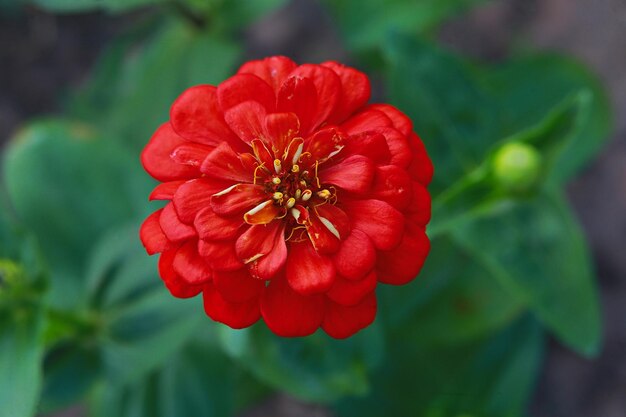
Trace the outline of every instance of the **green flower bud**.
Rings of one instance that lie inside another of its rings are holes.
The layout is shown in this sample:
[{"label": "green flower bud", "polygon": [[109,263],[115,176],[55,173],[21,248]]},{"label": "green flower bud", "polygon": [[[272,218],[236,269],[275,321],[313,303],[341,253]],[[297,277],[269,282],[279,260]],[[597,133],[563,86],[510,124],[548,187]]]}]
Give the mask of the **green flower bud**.
[{"label": "green flower bud", "polygon": [[526,191],[535,185],[541,173],[541,156],[537,150],[532,146],[524,143],[516,142],[512,142],[501,147],[495,154],[493,161],[493,170],[495,181],[508,190],[513,191]]}]

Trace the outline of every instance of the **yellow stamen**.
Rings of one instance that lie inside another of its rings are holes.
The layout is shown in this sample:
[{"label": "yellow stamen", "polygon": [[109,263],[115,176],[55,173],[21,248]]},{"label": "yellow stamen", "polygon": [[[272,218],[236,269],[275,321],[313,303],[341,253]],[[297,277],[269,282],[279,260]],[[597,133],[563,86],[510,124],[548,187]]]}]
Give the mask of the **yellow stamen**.
[{"label": "yellow stamen", "polygon": [[329,191],[325,189],[318,192],[317,193],[318,196],[324,199],[328,199],[331,195],[330,191]]},{"label": "yellow stamen", "polygon": [[274,192],[273,195],[273,199],[277,200],[281,200],[283,197],[284,196],[283,193],[279,192]]},{"label": "yellow stamen", "polygon": [[272,183],[276,185],[279,185],[281,183],[281,179],[277,177],[273,177],[275,178],[272,178]]},{"label": "yellow stamen", "polygon": [[297,189],[295,192],[295,197],[296,199],[300,199],[301,195],[302,197],[302,193],[301,189]]},{"label": "yellow stamen", "polygon": [[292,197],[288,199],[287,204],[287,208],[292,208],[295,204],[296,201],[295,198]]},{"label": "yellow stamen", "polygon": [[302,199],[303,201],[307,201],[311,198],[312,194],[312,191],[308,189],[307,189],[302,192]]},{"label": "yellow stamen", "polygon": [[280,173],[282,169],[282,165],[280,160],[279,159],[275,159],[274,161],[274,165],[275,171],[276,173]]},{"label": "yellow stamen", "polygon": [[291,171],[295,173],[299,172],[299,165],[295,164],[294,164],[291,169]]}]

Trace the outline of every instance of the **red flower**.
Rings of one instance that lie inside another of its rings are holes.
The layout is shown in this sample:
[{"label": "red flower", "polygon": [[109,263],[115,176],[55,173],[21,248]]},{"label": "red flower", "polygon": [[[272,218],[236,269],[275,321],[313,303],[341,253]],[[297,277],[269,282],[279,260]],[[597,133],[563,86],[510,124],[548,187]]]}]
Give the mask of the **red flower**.
[{"label": "red flower", "polygon": [[146,219],[139,235],[149,254],[160,253],[159,272],[168,289],[177,297],[191,297],[203,292],[205,311],[211,318],[237,329],[253,325],[261,316],[272,331],[281,336],[306,336],[321,327],[332,337],[344,339],[372,323],[376,313],[376,283],[400,285],[411,281],[418,273],[430,249],[425,227],[430,218],[430,198],[426,188],[434,171],[420,139],[412,130],[412,122],[397,109],[387,104],[368,105],[371,84],[363,73],[334,62],[298,65],[283,56],[245,63],[236,74],[216,87],[203,85],[189,88],[172,104],[170,121],[158,128],[140,157],[147,172],[160,182],[149,198],[169,202]]}]

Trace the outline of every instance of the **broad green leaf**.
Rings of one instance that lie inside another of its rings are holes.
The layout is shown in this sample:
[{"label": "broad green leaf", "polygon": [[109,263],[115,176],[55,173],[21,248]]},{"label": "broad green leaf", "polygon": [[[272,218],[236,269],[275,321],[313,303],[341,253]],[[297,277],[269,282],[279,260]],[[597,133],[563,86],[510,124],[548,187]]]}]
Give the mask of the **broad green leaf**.
[{"label": "broad green leaf", "polygon": [[392,31],[414,34],[430,30],[447,18],[451,17],[485,1],[486,0],[392,0],[388,1],[368,0],[327,0],[325,1],[336,20],[350,47],[358,50],[380,48],[387,34]]},{"label": "broad green leaf", "polygon": [[103,56],[90,84],[69,103],[69,111],[78,118],[94,124],[99,129],[131,146],[136,153],[145,145],[159,125],[167,121],[171,104],[187,88],[200,84],[216,84],[233,74],[235,65],[240,55],[240,48],[235,44],[221,38],[210,32],[199,31],[171,18],[157,28],[136,35],[123,37],[113,43]]},{"label": "broad green leaf", "polygon": [[[43,339],[42,335],[43,325],[43,319],[42,308],[31,301],[14,305],[9,311],[0,303],[0,405],[0,417],[29,417],[34,415],[41,387],[42,375]],[[7,260],[0,260],[0,299],[10,284],[6,282],[9,265]],[[19,276],[15,279],[25,279]]]},{"label": "broad green leaf", "polygon": [[4,159],[4,178],[12,205],[23,224],[37,236],[44,255],[52,269],[51,292],[50,302],[55,306],[62,307],[74,306],[84,302],[82,273],[88,253],[96,240],[111,227],[145,215],[147,210],[144,200],[149,191],[151,182],[142,174],[140,166],[130,153],[115,142],[98,136],[91,128],[82,124],[58,121],[40,121],[22,130],[10,144]]},{"label": "broad green leaf", "polygon": [[485,266],[506,290],[521,302],[529,306],[539,319],[553,331],[562,342],[581,353],[590,356],[597,354],[601,341],[601,329],[598,294],[594,283],[592,266],[582,233],[564,199],[556,193],[547,194],[522,202],[507,210],[460,225],[452,235]]},{"label": "broad green leaf", "polygon": [[250,328],[236,331],[225,327],[219,327],[220,341],[224,350],[228,355],[260,380],[274,388],[285,391],[304,400],[320,402],[329,402],[346,395],[363,394],[368,390],[367,370],[377,366],[382,358],[383,342],[380,327],[375,324],[346,340],[334,340],[320,331],[305,338],[290,339],[277,337],[270,332],[264,324],[258,324]]},{"label": "broad green leaf", "polygon": [[360,398],[346,398],[336,404],[337,414],[343,417],[372,417],[376,416],[403,417],[409,415],[417,417],[441,417],[470,415],[484,417],[517,417],[522,416],[538,373],[543,351],[543,338],[539,326],[532,320],[525,318],[495,334],[472,343],[428,349],[416,344],[414,340],[405,340],[405,333],[401,333],[390,341],[389,360],[372,375],[373,386],[368,396]]}]

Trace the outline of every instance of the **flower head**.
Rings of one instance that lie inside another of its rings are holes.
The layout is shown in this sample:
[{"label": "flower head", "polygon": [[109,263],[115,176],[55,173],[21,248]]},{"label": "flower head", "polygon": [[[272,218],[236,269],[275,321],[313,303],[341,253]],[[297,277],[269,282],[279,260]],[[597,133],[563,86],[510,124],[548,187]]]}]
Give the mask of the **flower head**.
[{"label": "flower head", "polygon": [[424,229],[430,218],[430,198],[426,188],[434,171],[420,139],[412,130],[412,122],[396,108],[386,104],[367,105],[370,95],[370,82],[363,73],[334,62],[298,65],[283,56],[245,63],[236,74],[216,87],[203,84],[186,90],[172,105],[169,122],[158,128],[142,153],[142,163],[148,173],[161,182],[152,192],[151,199],[169,201],[146,219],[139,234],[149,254],[160,253],[158,272],[173,296],[188,297],[203,293],[205,311],[211,318],[235,328],[244,328],[263,318],[270,329],[280,336],[306,336],[321,327],[334,338],[348,337],[373,322],[376,312],[375,288],[378,282],[397,285],[409,282],[417,275],[430,248]]}]

